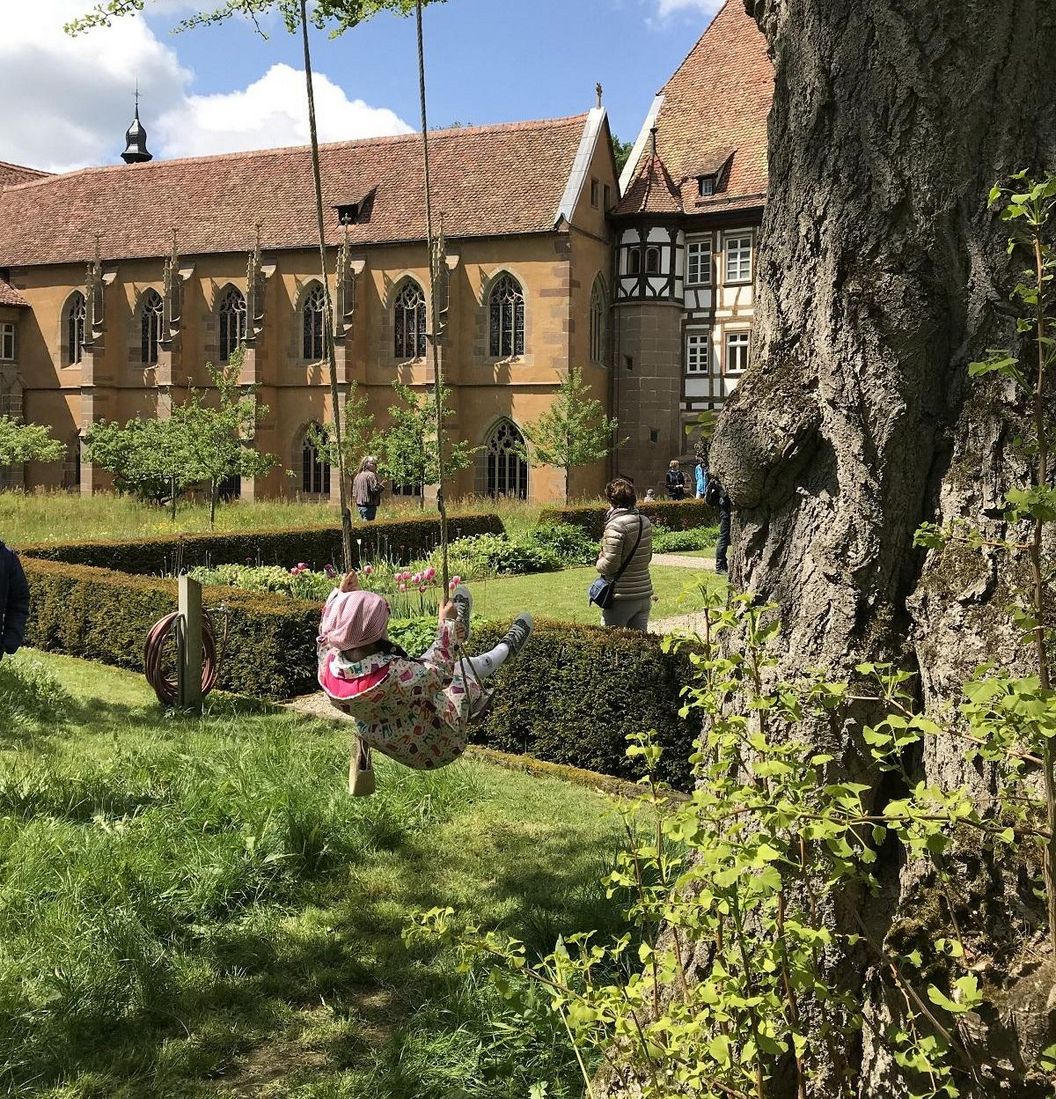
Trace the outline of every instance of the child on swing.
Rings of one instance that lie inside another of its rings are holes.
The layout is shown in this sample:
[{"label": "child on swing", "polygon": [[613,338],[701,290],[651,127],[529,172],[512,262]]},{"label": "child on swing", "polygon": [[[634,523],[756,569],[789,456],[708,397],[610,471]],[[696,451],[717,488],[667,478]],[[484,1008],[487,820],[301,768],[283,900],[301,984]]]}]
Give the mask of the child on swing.
[{"label": "child on swing", "polygon": [[419,659],[413,659],[385,636],[391,609],[382,595],[360,590],[356,571],[347,573],[325,604],[317,643],[319,684],[332,702],[358,722],[363,742],[388,756],[415,769],[432,769],[452,763],[466,749],[465,723],[486,693],[478,681],[493,675],[506,660],[520,652],[532,631],[532,617],[524,612],[516,618],[502,641],[487,653],[464,660],[470,674],[464,675],[455,647],[469,638],[472,598],[468,589],[460,585],[440,608],[436,642]]}]

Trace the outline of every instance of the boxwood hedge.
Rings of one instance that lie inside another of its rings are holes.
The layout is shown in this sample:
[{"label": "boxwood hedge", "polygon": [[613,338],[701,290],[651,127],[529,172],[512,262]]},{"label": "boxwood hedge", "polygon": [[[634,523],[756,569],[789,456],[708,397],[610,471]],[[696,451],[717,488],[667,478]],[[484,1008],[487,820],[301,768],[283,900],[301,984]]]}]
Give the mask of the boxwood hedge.
[{"label": "boxwood hedge", "polygon": [[[705,504],[703,500],[688,499],[681,501],[660,500],[648,502],[640,501],[639,506],[643,514],[668,529],[679,531],[718,524],[717,510]],[[600,540],[608,508],[603,502],[596,504],[572,505],[561,508],[544,509],[540,516],[539,524],[558,523],[567,523],[581,528],[592,538]]]},{"label": "boxwood hedge", "polygon": [[[341,559],[341,528],[317,526],[253,532],[192,534],[124,540],[41,543],[21,547],[22,556],[104,568],[140,575],[174,575],[194,567],[244,563],[291,566],[303,561],[316,569]],[[429,555],[440,542],[439,519],[426,517],[358,526],[354,530],[353,555],[369,561],[381,557],[403,564]],[[495,514],[477,514],[450,518],[450,537],[455,538],[481,534],[503,534],[502,520]]]},{"label": "boxwood hedge", "polygon": [[[680,687],[689,681],[690,670],[683,656],[665,653],[657,636],[541,621],[525,653],[499,671],[493,707],[485,720],[471,731],[477,744],[630,779],[639,777],[624,755],[628,732],[654,729],[664,748],[663,775],[676,786],[688,789],[694,725],[679,716]],[[29,557],[23,559],[31,590],[30,645],[132,669],[142,669],[145,636],[155,621],[176,608],[176,581],[127,574],[99,568]],[[203,590],[207,606],[226,608],[213,616],[227,639],[219,686],[243,694],[277,701],[315,690],[315,645],[320,609],[318,604],[275,595],[212,587]],[[473,639],[474,652],[494,644],[504,631],[501,625],[486,624]]]}]

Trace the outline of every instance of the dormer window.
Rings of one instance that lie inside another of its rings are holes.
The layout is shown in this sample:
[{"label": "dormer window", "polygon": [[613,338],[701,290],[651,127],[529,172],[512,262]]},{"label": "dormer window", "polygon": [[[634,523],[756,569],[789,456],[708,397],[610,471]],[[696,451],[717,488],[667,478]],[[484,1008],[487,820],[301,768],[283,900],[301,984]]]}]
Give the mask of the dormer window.
[{"label": "dormer window", "polygon": [[697,177],[698,185],[698,193],[700,197],[709,197],[715,194],[716,190],[716,179],[715,175],[702,175]]},{"label": "dormer window", "polygon": [[358,222],[360,207],[360,203],[349,203],[345,204],[339,204],[333,208],[337,211],[338,222],[341,225],[352,225]]}]

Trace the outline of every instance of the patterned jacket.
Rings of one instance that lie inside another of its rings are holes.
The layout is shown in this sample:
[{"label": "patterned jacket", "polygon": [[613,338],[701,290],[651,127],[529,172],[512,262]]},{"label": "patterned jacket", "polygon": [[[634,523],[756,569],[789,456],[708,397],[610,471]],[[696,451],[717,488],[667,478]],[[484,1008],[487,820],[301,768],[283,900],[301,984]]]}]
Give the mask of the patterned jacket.
[{"label": "patterned jacket", "polygon": [[435,644],[418,660],[379,653],[357,662],[349,661],[339,652],[321,643],[318,648],[318,679],[321,687],[335,705],[357,722],[359,735],[371,747],[413,769],[432,769],[448,765],[463,754],[466,744],[466,727],[470,705],[482,692],[474,679],[468,677],[468,691],[456,666],[456,623],[444,622],[439,628]]}]

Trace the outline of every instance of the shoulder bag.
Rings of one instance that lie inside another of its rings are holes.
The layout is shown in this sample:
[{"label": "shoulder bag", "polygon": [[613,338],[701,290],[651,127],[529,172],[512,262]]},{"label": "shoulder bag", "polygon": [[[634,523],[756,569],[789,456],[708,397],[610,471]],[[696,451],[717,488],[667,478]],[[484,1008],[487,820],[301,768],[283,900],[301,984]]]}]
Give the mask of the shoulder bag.
[{"label": "shoulder bag", "polygon": [[637,537],[630,553],[623,561],[615,576],[611,578],[599,577],[591,585],[588,591],[588,603],[592,603],[602,609],[608,609],[612,605],[615,595],[617,583],[622,576],[632,560],[640,544],[644,529],[644,518],[639,514],[639,527]]}]

